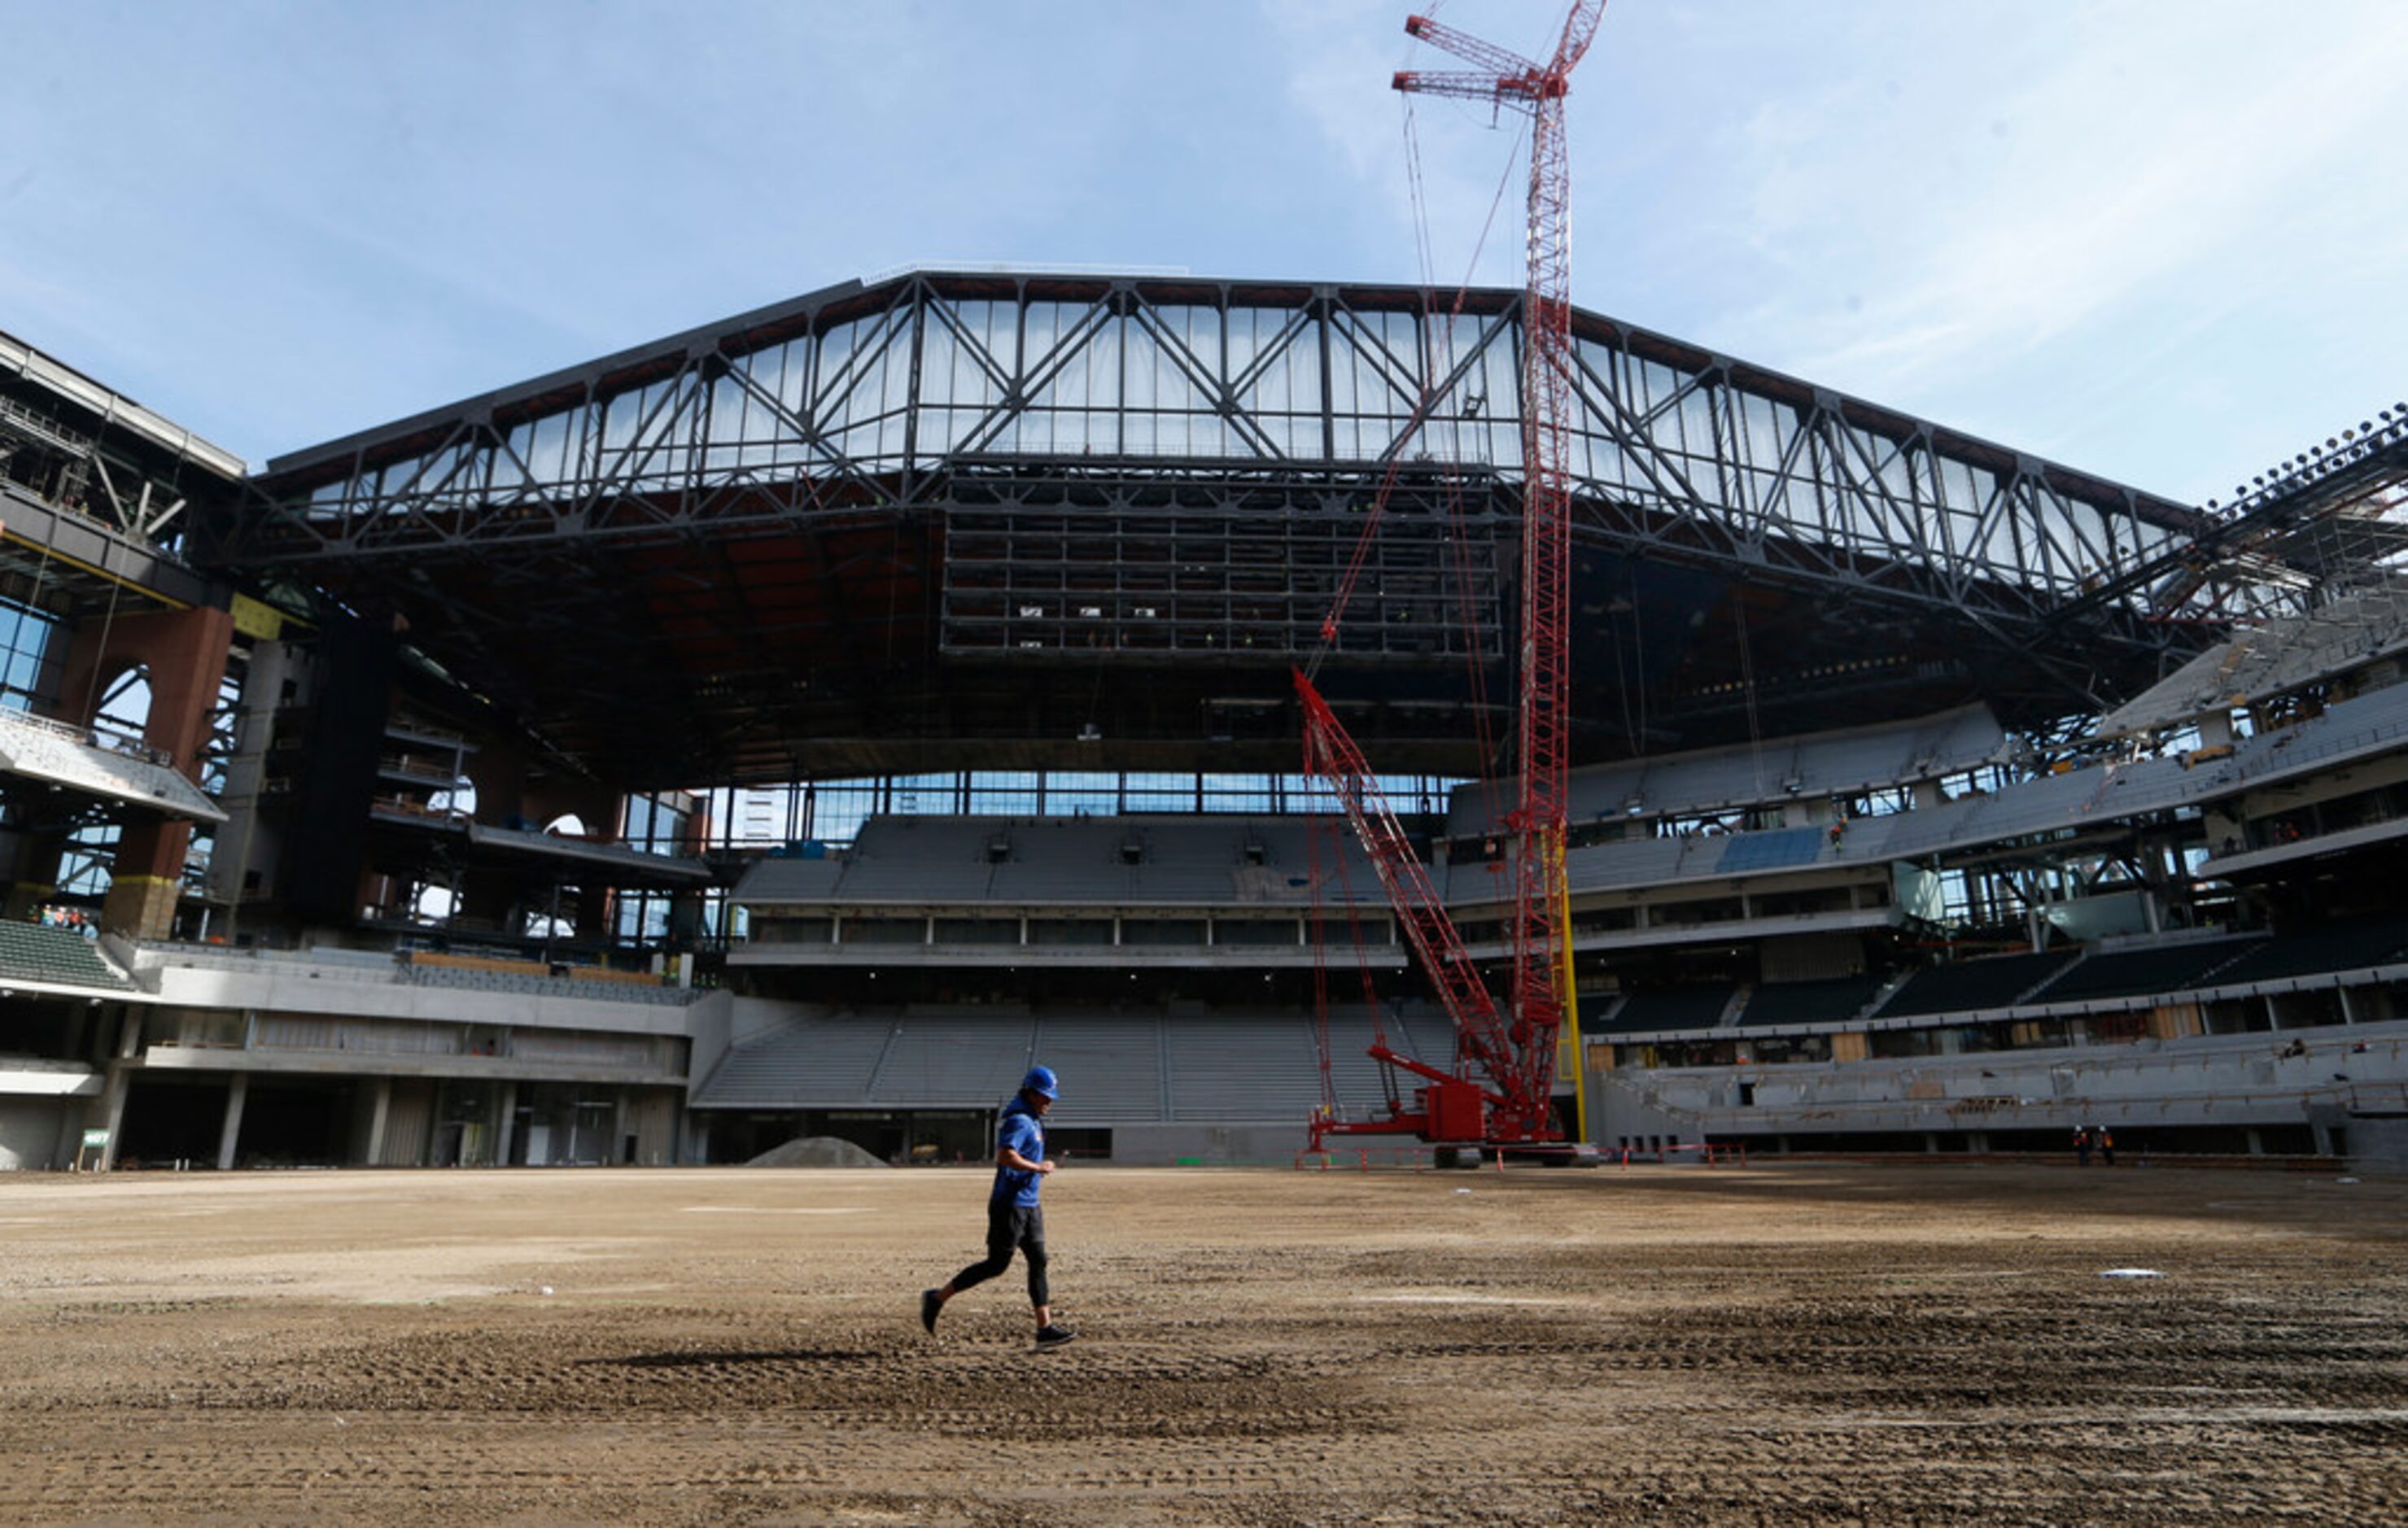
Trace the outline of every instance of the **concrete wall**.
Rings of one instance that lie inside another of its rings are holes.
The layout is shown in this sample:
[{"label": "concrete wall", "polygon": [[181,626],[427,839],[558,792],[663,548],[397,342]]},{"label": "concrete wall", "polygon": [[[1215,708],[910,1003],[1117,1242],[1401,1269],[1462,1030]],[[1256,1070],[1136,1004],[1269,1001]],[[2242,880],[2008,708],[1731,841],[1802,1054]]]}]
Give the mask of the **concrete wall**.
[{"label": "concrete wall", "polygon": [[391,1081],[392,1093],[386,1118],[382,1147],[377,1158],[377,1165],[417,1166],[425,1164],[431,1143],[436,1084],[426,1078],[395,1078]]},{"label": "concrete wall", "polygon": [[2408,1172],[2408,1118],[2358,1118],[2347,1122],[2345,1158],[2354,1165],[2369,1171],[2397,1174]]},{"label": "concrete wall", "polygon": [[[82,1099],[0,1097],[0,1170],[49,1170],[69,1166],[84,1107]],[[59,1155],[64,1142],[66,1156]]]},{"label": "concrete wall", "polygon": [[1694,1144],[1699,1133],[1694,1113],[1678,1113],[1659,1104],[1656,1093],[1631,1087],[1616,1087],[1615,1078],[1628,1083],[1633,1074],[1591,1068],[1585,1078],[1586,1121],[1589,1140],[1603,1147],[1624,1138],[1636,1139],[1660,1138],[1666,1141]]},{"label": "concrete wall", "polygon": [[357,965],[331,964],[321,967],[278,961],[253,971],[171,965],[139,969],[136,977],[147,984],[155,978],[162,1002],[189,1007],[467,1023],[563,1028],[618,1034],[686,1035],[690,1007],[400,982],[389,979],[364,979]]},{"label": "concrete wall", "polygon": [[[1617,1070],[1591,1076],[1591,1137],[1604,1145],[1623,1135],[1739,1135],[1920,1133],[1949,1136],[2027,1130],[2070,1131],[2085,1121],[2126,1128],[2305,1125],[2318,1110],[2342,1118],[2408,1108],[2408,1021],[2141,1041],[2130,1043],[1843,1063]],[[2354,1152],[2359,1125],[2348,1126]]]},{"label": "concrete wall", "polygon": [[688,1078],[695,1087],[707,1079],[739,1035],[750,1035],[781,1023],[794,1011],[792,1005],[738,997],[722,989],[698,998],[682,1011],[689,1039]]},{"label": "concrete wall", "polygon": [[1289,1165],[1309,1144],[1304,1124],[1299,1121],[1271,1123],[1191,1124],[1121,1124],[1113,1125],[1111,1161],[1117,1164],[1167,1165],[1192,1160],[1206,1165],[1254,1164]]},{"label": "concrete wall", "polygon": [[656,1166],[679,1163],[679,1122],[681,1112],[681,1093],[672,1090],[631,1090],[624,1116],[624,1129],[638,1136],[636,1161],[638,1165]]}]

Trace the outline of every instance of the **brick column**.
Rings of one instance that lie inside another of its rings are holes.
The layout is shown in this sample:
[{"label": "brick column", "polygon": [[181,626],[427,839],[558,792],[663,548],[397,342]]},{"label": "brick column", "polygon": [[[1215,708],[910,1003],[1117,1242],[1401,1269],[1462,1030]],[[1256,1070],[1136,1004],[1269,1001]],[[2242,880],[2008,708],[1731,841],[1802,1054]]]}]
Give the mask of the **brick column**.
[{"label": "brick column", "polygon": [[[186,609],[136,614],[87,625],[78,632],[62,677],[63,696],[97,696],[107,680],[136,665],[146,669],[151,697],[143,741],[169,755],[178,772],[196,782],[200,757],[229,655],[234,630],[231,613],[204,606]],[[122,829],[102,916],[103,930],[140,939],[163,939],[171,932],[191,828],[189,821],[144,815]],[[87,725],[93,718],[86,712],[74,719]]]}]

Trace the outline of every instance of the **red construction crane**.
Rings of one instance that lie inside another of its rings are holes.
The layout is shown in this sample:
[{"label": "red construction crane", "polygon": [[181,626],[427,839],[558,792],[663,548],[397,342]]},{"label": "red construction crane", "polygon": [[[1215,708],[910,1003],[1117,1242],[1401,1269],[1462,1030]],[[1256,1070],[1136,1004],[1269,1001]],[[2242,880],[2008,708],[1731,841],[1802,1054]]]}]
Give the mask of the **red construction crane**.
[{"label": "red construction crane", "polygon": [[1563,104],[1570,74],[1594,37],[1605,0],[1574,0],[1552,59],[1542,65],[1420,16],[1408,19],[1406,32],[1476,66],[1473,71],[1398,72],[1393,88],[1514,107],[1532,117],[1521,387],[1525,488],[1518,740],[1520,800],[1504,823],[1510,847],[1512,903],[1505,935],[1513,957],[1507,1006],[1502,1017],[1352,741],[1301,671],[1295,678],[1305,717],[1307,769],[1331,781],[1456,1030],[1455,1071],[1446,1074],[1375,1046],[1373,1054],[1430,1079],[1415,1109],[1396,1107],[1389,1119],[1367,1121],[1315,1121],[1313,1145],[1331,1134],[1417,1134],[1424,1138],[1512,1144],[1560,1139],[1551,1110],[1557,1040],[1570,998],[1564,866],[1567,791],[1570,418],[1574,407],[1570,293],[1569,168]]}]

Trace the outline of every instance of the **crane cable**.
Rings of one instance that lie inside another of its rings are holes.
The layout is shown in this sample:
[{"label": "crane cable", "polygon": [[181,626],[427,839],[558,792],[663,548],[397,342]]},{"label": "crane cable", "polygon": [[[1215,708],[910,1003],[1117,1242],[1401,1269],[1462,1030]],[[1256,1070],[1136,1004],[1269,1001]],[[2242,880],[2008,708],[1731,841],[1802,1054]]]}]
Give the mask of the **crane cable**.
[{"label": "crane cable", "polygon": [[[1308,677],[1315,676],[1336,644],[1338,632],[1395,489],[1407,446],[1426,421],[1438,400],[1438,327],[1428,304],[1424,303],[1421,326],[1421,398],[1400,430],[1315,644],[1302,667]],[[1473,607],[1474,584],[1459,476],[1445,478],[1446,506],[1455,563],[1456,607],[1463,625],[1477,756],[1483,762],[1482,789],[1485,819],[1500,818],[1499,781],[1488,767],[1498,757],[1477,620]],[[1412,93],[1402,93],[1402,124],[1417,268],[1424,293],[1437,290],[1427,199]],[[1329,1067],[1323,900],[1325,881],[1318,865],[1319,845],[1316,834],[1311,875],[1315,971],[1315,1036],[1321,1063],[1324,1106],[1335,1109],[1334,1079]],[[1446,312],[1449,360],[1455,329],[1520,157],[1526,132],[1518,126],[1488,212]],[[1384,1047],[1385,1035],[1356,907],[1347,886],[1348,915],[1374,1035]],[[1383,1078],[1392,1108],[1398,1100],[1394,1067],[1383,1063]],[[1342,849],[1337,855],[1340,884],[1345,880]]]},{"label": "crane cable", "polygon": [[[1351,601],[1372,541],[1393,494],[1406,447],[1426,422],[1434,404],[1432,361],[1426,336],[1424,347],[1423,397],[1408,416],[1395,442],[1353,555],[1322,624],[1318,642],[1304,666],[1308,677],[1314,676],[1335,643],[1338,627]],[[1460,317],[1472,278],[1493,228],[1524,137],[1517,130],[1512,149],[1463,278],[1455,288],[1448,317]],[[1416,243],[1426,242],[1426,204],[1413,136],[1413,117],[1408,94],[1405,113],[1410,179],[1417,226]]]}]

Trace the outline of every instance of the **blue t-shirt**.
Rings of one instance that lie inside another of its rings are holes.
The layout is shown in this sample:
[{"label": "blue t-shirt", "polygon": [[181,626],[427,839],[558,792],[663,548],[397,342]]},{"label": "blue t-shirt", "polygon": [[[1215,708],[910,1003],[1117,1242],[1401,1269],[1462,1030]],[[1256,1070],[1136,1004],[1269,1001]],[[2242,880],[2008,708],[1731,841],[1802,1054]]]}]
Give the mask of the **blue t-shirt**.
[{"label": "blue t-shirt", "polygon": [[[1028,1161],[1044,1161],[1044,1141],[1041,1124],[1022,1098],[1015,1096],[1003,1109],[997,1123],[997,1150],[1011,1150]],[[1020,1207],[1038,1206],[1041,1175],[1030,1170],[1014,1169],[998,1164],[990,1202],[1008,1202]]]}]

